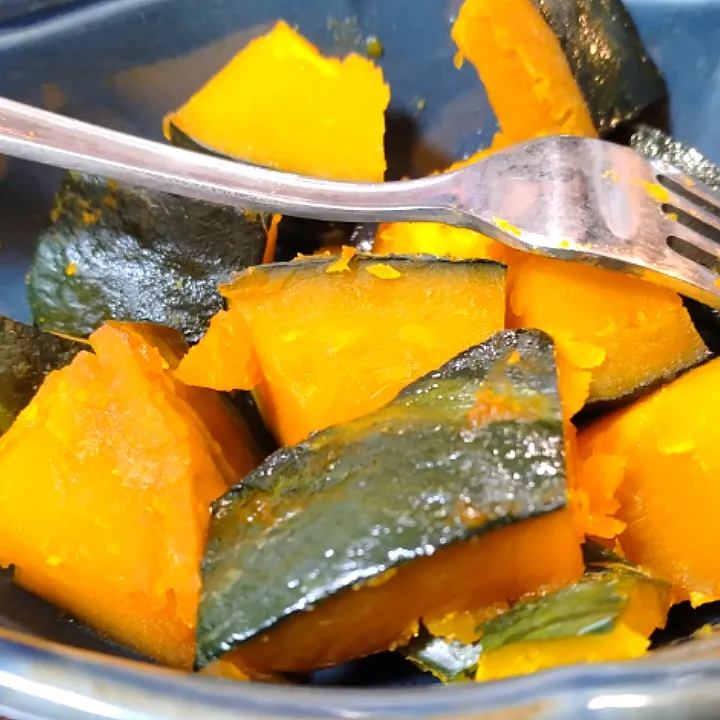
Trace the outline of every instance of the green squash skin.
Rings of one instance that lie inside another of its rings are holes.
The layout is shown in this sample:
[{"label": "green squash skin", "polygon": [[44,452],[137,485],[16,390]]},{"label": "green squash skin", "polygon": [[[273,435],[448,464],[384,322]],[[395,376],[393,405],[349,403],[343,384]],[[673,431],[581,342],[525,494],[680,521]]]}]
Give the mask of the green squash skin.
[{"label": "green squash skin", "polygon": [[426,631],[413,643],[401,651],[403,655],[422,669],[429,671],[445,683],[474,680],[478,662],[482,652],[518,643],[567,638],[612,632],[628,606],[634,589],[640,583],[650,583],[669,594],[671,586],[664,581],[646,575],[634,566],[613,553],[593,543],[586,543],[584,550],[586,574],[579,582],[536,599],[521,600],[507,611],[481,624],[478,628],[481,640],[471,644],[434,637]]},{"label": "green squash skin", "polygon": [[[279,261],[290,261],[299,254],[311,254],[324,247],[345,245],[355,247],[360,251],[371,251],[377,224],[344,223],[283,216],[282,220],[278,226],[278,233],[275,259]],[[193,138],[169,121],[167,125],[168,140],[176,147],[229,160],[239,161],[248,164],[255,164],[217,151]]]},{"label": "green squash skin", "polygon": [[654,63],[645,50],[632,18],[621,0],[531,0],[558,38],[576,82],[584,97],[595,126],[600,134],[606,134],[620,124],[636,119],[644,111],[668,98],[665,82]]},{"label": "green squash skin", "polygon": [[468,644],[457,640],[446,640],[442,638],[432,636],[425,628],[421,628],[420,634],[415,638],[411,644],[398,651],[405,657],[422,670],[431,674],[445,684],[473,680],[481,652],[479,643]]},{"label": "green squash skin", "polygon": [[51,372],[68,364],[80,350],[89,350],[88,346],[72,340],[58,337],[35,328],[0,316],[0,435],[6,431],[17,416],[30,402],[47,375]]},{"label": "green squash skin", "polygon": [[216,286],[235,272],[262,261],[267,239],[268,217],[157,192],[136,189],[96,177],[67,173],[59,190],[50,224],[40,237],[28,279],[28,294],[35,324],[42,328],[79,337],[87,336],[106,320],[144,321],[167,325],[180,330],[189,342],[197,341],[204,333],[211,317],[224,306]]},{"label": "green squash skin", "polygon": [[[399,566],[498,527],[557,510],[567,504],[562,414],[551,338],[539,331],[503,331],[406,387],[395,400],[375,413],[313,434],[296,446],[281,449],[215,503],[202,567],[203,585],[199,610],[197,660],[198,668],[294,613]],[[519,403],[520,415],[473,423],[468,418],[480,391]],[[468,524],[468,508],[481,517]]]}]

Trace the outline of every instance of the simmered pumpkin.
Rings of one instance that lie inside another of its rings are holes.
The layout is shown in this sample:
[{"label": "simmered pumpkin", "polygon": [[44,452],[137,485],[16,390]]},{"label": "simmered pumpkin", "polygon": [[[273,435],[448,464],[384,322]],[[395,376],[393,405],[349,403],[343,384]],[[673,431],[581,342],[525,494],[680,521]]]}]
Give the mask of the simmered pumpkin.
[{"label": "simmered pumpkin", "polygon": [[589,564],[585,577],[575,584],[539,596],[523,598],[511,608],[500,609],[475,627],[475,641],[465,641],[444,635],[441,625],[425,631],[403,653],[414,663],[447,683],[474,679],[485,681],[521,675],[578,662],[605,662],[637,658],[644,654],[650,644],[649,636],[657,629],[664,627],[670,604],[670,584],[642,572],[622,560]]},{"label": "simmered pumpkin", "polygon": [[84,338],[107,320],[154,322],[179,329],[190,343],[199,339],[206,329],[211,316],[223,307],[216,286],[238,271],[261,262],[274,238],[270,216],[262,213],[252,213],[159,192],[136,188],[99,177],[67,172],[58,191],[48,226],[40,235],[28,278],[28,296],[35,324],[44,329]]},{"label": "simmered pumpkin", "polygon": [[606,662],[638,658],[647,651],[653,631],[664,626],[670,605],[670,585],[631,568],[619,566],[609,571],[589,574],[576,584],[536,599],[522,600],[506,613],[486,622],[480,629],[482,650],[479,657],[476,679],[482,681],[506,678],[579,662]]},{"label": "simmered pumpkin", "polygon": [[15,581],[124,645],[173,667],[192,667],[197,606],[200,589],[199,567],[209,518],[208,507],[234,481],[260,462],[243,425],[221,396],[211,391],[188,387],[173,378],[171,371],[187,348],[176,331],[148,325],[107,324],[90,336],[93,352],[80,352],[68,366],[49,375],[33,400],[0,439],[0,565],[15,565]]},{"label": "simmered pumpkin", "polygon": [[[342,60],[323,57],[315,47],[283,21],[279,21],[268,34],[254,39],[180,109],[165,119],[165,134],[171,141],[183,142],[177,131],[201,147],[242,160],[287,171],[329,179],[382,182],[386,166],[384,154],[385,110],[391,98],[382,73],[370,60],[352,53]],[[265,86],[269,91],[256,91]]]},{"label": "simmered pumpkin", "polygon": [[359,417],[384,405],[405,385],[462,350],[483,341],[504,326],[504,267],[492,262],[439,260],[435,258],[354,256],[350,248],[340,257],[321,257],[268,265],[246,271],[221,289],[230,309],[215,316],[204,339],[190,351],[178,369],[178,377],[186,383],[222,390],[254,389],[263,417],[281,444],[289,445],[304,439],[310,432]]},{"label": "simmered pumpkin", "polygon": [[571,71],[589,109],[595,128],[601,133],[606,133],[621,123],[636,119],[647,109],[667,98],[665,83],[656,66],[643,46],[631,16],[621,0],[531,0],[542,15],[559,41]]},{"label": "simmered pumpkin", "polygon": [[83,343],[44,332],[36,328],[0,316],[0,435],[8,429],[16,417],[29,403],[47,375],[54,370],[66,365],[79,352],[85,347]]},{"label": "simmered pumpkin", "polygon": [[[515,252],[473,231],[419,223],[381,225],[374,247],[374,253],[428,252],[444,256],[496,258],[508,264],[507,327],[541,328],[555,338],[567,385],[573,386],[573,395],[565,404],[581,409],[584,404],[621,400],[647,390],[706,359],[708,352],[677,294],[618,273]],[[593,62],[590,46],[599,37],[606,38],[602,46],[615,47],[621,37],[635,38],[635,30],[625,12],[613,12],[608,0],[589,9],[583,0],[572,3],[539,3],[549,22],[561,35],[562,45],[531,0],[466,0],[453,27],[453,37],[461,53],[473,63],[486,89],[502,133],[493,144],[494,148],[550,134],[597,135],[596,130],[565,55],[570,57],[582,89],[589,87],[588,68]],[[599,127],[607,128],[630,116],[662,92],[662,82],[638,42],[626,48],[603,68],[611,86],[626,82],[616,96],[595,85],[594,108]]]},{"label": "simmered pumpkin", "polygon": [[672,582],[676,599],[688,599],[696,605],[720,598],[720,576],[717,569],[717,554],[720,547],[718,524],[720,497],[716,490],[720,461],[720,447],[713,432],[720,422],[720,404],[714,401],[714,390],[720,383],[720,359],[716,359],[689,372],[650,395],[586,428],[579,435],[582,481],[586,485],[608,481],[617,484],[618,518],[627,525],[618,538],[622,549],[633,562]]},{"label": "simmered pumpkin", "polygon": [[376,412],[317,433],[295,446],[280,450],[215,504],[203,567],[203,587],[198,626],[198,662],[201,667],[229,650],[226,658],[256,672],[307,671],[401,645],[416,633],[420,619],[481,607],[573,581],[582,572],[582,559],[571,516],[567,509],[562,415],[552,343],[546,335],[531,331],[505,331],[468,350],[404,389],[395,400]]},{"label": "simmered pumpkin", "polygon": [[523,141],[530,137],[556,134],[588,136],[596,136],[596,130],[582,94],[576,83],[558,39],[530,0],[465,0],[452,27],[452,36],[462,56],[468,59],[477,70],[497,117],[500,132],[492,147],[501,147]]}]

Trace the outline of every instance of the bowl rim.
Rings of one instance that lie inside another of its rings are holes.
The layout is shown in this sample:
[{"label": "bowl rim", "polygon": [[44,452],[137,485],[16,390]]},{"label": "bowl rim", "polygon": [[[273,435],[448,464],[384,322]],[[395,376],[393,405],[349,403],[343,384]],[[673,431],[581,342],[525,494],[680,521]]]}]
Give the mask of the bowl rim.
[{"label": "bowl rim", "polygon": [[0,630],[0,713],[13,717],[49,720],[73,718],[116,718],[124,720],[185,720],[189,718],[275,720],[323,720],[396,718],[406,716],[440,719],[505,717],[506,712],[524,713],[517,718],[577,718],[579,714],[601,714],[609,710],[638,712],[676,709],[685,718],[717,708],[720,703],[720,635],[697,639],[660,650],[642,659],[628,662],[571,665],[529,675],[481,684],[380,689],[324,688],[239,682],[220,678],[194,676],[134,660],[111,657],[92,651],[76,649],[9,630]]}]

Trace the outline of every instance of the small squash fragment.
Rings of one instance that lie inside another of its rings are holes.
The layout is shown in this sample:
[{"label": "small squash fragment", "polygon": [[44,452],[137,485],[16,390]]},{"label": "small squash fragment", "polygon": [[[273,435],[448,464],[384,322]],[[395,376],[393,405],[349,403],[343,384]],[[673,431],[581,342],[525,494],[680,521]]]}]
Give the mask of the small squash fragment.
[{"label": "small squash fragment", "polygon": [[[410,257],[357,255],[343,259],[331,256],[267,265],[249,270],[221,289],[230,309],[215,317],[205,338],[190,351],[178,368],[178,377],[186,383],[220,389],[254,389],[262,415],[280,444],[287,445],[300,441],[312,431],[350,420],[377,409],[393,398],[401,388],[464,349],[487,339],[504,326],[504,267],[496,263],[480,261],[454,261],[418,256]],[[400,275],[388,280],[370,271],[380,262]],[[247,327],[236,332],[231,327]]]},{"label": "small squash fragment", "polygon": [[520,601],[506,613],[484,623],[480,629],[482,650],[479,657],[476,680],[487,681],[528,674],[555,667],[576,663],[607,662],[633,659],[642,656],[650,645],[649,637],[656,629],[664,627],[670,604],[670,585],[626,566],[618,566],[611,571],[589,574],[577,583],[539,598]]},{"label": "small squash fragment", "polygon": [[[206,149],[256,164],[321,178],[352,181],[382,181],[386,167],[384,155],[385,110],[389,102],[390,92],[381,72],[370,60],[352,53],[342,60],[323,57],[315,47],[283,21],[279,21],[268,34],[254,39],[182,107],[165,119],[165,135],[174,142],[183,143],[181,135]],[[269,79],[272,85],[267,92],[252,89],[266,87]]]},{"label": "small squash fragment", "polygon": [[94,352],[80,352],[68,366],[49,375],[35,397],[0,440],[0,565],[15,565],[15,581],[124,645],[168,665],[190,669],[194,653],[194,633],[200,586],[199,568],[209,516],[208,507],[239,476],[251,470],[261,461],[243,424],[223,398],[214,392],[182,385],[170,372],[187,348],[177,332],[156,326],[113,323],[102,326],[89,339]]},{"label": "small squash fragment", "polygon": [[402,652],[413,663],[431,672],[445,683],[471,680],[488,681],[526,674],[574,663],[604,662],[634,659],[644,654],[650,645],[649,637],[657,629],[664,627],[671,600],[670,584],[645,573],[625,562],[612,561],[589,564],[584,577],[575,584],[539,595],[525,597],[511,607],[494,613],[475,628],[477,639],[470,642],[447,637],[438,626],[426,630]]},{"label": "small squash fragment", "polygon": [[694,369],[648,396],[590,425],[579,434],[582,484],[600,483],[609,475],[615,475],[619,485],[616,496],[619,503],[618,518],[627,525],[619,537],[620,546],[630,560],[672,583],[676,600],[690,600],[696,605],[720,599],[720,577],[717,571],[717,558],[720,547],[720,531],[717,520],[720,513],[720,496],[717,492],[717,477],[720,470],[720,447],[713,431],[720,422],[720,405],[714,400],[713,389],[720,384],[720,360],[716,359]]},{"label": "small squash fragment", "polygon": [[227,651],[226,659],[257,672],[313,670],[402,645],[416,633],[421,618],[439,617],[515,599],[541,588],[554,588],[576,580],[582,572],[582,558],[571,514],[567,510],[562,411],[558,393],[552,343],[546,335],[532,331],[502,331],[482,345],[472,347],[403,390],[391,403],[373,413],[314,434],[296,446],[279,450],[215,504],[203,567],[203,587],[198,629],[198,663],[201,667]]},{"label": "small squash fragment", "polygon": [[573,76],[559,41],[534,6],[532,0],[465,0],[452,27],[452,36],[460,51],[476,68],[498,120],[500,135],[493,144],[495,148],[520,142],[532,137],[556,134],[592,137],[597,135],[588,108]]}]

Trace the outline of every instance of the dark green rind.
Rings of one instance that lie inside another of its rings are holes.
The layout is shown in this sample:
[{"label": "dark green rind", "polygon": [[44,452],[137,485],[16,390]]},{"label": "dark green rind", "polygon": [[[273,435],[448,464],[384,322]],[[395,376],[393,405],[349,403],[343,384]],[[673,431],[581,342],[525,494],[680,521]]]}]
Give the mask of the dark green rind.
[{"label": "dark green rind", "polygon": [[189,342],[197,341],[205,331],[212,315],[222,308],[222,299],[216,286],[229,278],[232,273],[261,262],[265,248],[267,217],[170,195],[133,188],[95,177],[67,173],[58,194],[51,224],[41,235],[29,275],[29,299],[35,323],[41,328],[76,336],[87,336],[106,320],[147,321],[171,326],[180,330]]},{"label": "dark green rind", "polygon": [[611,632],[627,608],[631,597],[631,590],[638,582],[655,584],[669,590],[669,585],[661,580],[649,577],[622,558],[594,543],[585,543],[584,552],[587,574],[578,583],[536,599],[520,601],[508,611],[485,622],[477,630],[482,637],[480,641],[470,644],[434,637],[426,632],[401,652],[414,663],[446,683],[473,680],[481,653],[518,643],[576,637]]},{"label": "dark green rind", "polygon": [[[502,331],[483,344],[463,352],[436,371],[407,386],[389,405],[363,418],[313,434],[299,445],[279,450],[214,505],[203,569],[203,588],[199,610],[197,663],[200,667],[290,615],[383,572],[492,529],[561,508],[567,503],[562,417],[551,338],[538,331]],[[488,422],[473,428],[467,417],[480,390],[491,391],[504,398],[512,396],[526,414],[523,419]],[[468,507],[484,519],[466,525]],[[258,522],[246,522],[249,513]]]},{"label": "dark green rind", "polygon": [[422,629],[418,636],[413,640],[411,644],[398,651],[405,657],[422,670],[430,673],[444,683],[449,683],[473,680],[475,672],[481,651],[479,644],[468,644],[457,640],[449,641],[442,638],[432,636],[427,630]]},{"label": "dark green rind", "polygon": [[479,629],[482,634],[481,644],[483,650],[495,650],[511,644],[610,633],[629,605],[631,588],[638,582],[662,583],[629,566],[615,565],[607,570],[590,573],[577,583],[541,598],[519,602],[508,611],[482,624]]},{"label": "dark green rind", "polygon": [[720,194],[720,167],[705,158],[699,151],[676,140],[656,128],[642,126],[631,137],[630,142],[631,146],[646,157],[653,160],[660,160],[672,165],[715,192]]},{"label": "dark green rind", "polygon": [[532,0],[558,38],[574,77],[585,99],[595,126],[599,133],[605,134],[621,123],[635,119],[646,109],[665,99],[668,95],[665,83],[656,66],[646,52],[630,15],[621,0]]},{"label": "dark green rind", "polygon": [[56,336],[0,316],[0,435],[6,431],[20,412],[27,406],[48,374],[68,364],[77,353],[84,349],[89,349],[84,344]]}]

